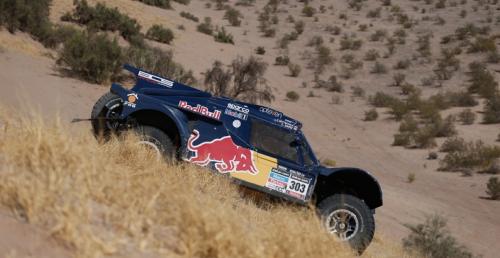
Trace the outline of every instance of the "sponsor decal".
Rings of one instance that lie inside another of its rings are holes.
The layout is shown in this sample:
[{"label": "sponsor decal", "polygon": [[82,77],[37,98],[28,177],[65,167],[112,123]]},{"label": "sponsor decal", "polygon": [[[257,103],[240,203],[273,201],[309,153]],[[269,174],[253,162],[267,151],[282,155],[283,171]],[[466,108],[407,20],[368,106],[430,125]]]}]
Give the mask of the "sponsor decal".
[{"label": "sponsor decal", "polygon": [[241,121],[239,120],[234,120],[232,124],[234,128],[238,128],[241,127]]},{"label": "sponsor decal", "polygon": [[268,188],[288,195],[298,199],[305,200],[311,181],[311,179],[307,177],[303,174],[294,170],[288,169],[282,166],[278,166],[278,168],[272,168],[267,181],[266,186]]},{"label": "sponsor decal", "polygon": [[241,120],[247,120],[248,116],[247,114],[242,113],[226,108],[224,114]]},{"label": "sponsor decal", "polygon": [[287,119],[275,119],[274,122],[278,124],[280,126],[290,130],[294,130],[294,131],[298,130],[298,126],[296,121],[294,121]]},{"label": "sponsor decal", "polygon": [[128,100],[124,101],[124,105],[128,106],[129,107],[134,108],[136,107],[136,103],[139,98],[138,97],[137,93],[131,93],[127,94],[127,99]]},{"label": "sponsor decal", "polygon": [[276,111],[270,108],[264,107],[260,107],[259,111],[266,114],[273,116],[277,118],[281,118],[282,117],[282,113],[278,111]]},{"label": "sponsor decal", "polygon": [[246,114],[249,114],[250,111],[247,106],[243,107],[241,106],[236,104],[230,103],[228,103],[227,108],[230,109]]},{"label": "sponsor decal", "polygon": [[188,141],[188,150],[195,153],[194,155],[188,159],[188,161],[201,166],[206,166],[213,162],[216,170],[221,173],[241,172],[256,175],[258,171],[254,162],[253,153],[251,150],[236,145],[233,141],[230,136],[227,136],[209,141],[200,143],[195,145],[194,142],[199,138],[200,134],[197,130],[194,130]]},{"label": "sponsor decal", "polygon": [[162,78],[142,71],[139,71],[138,76],[144,79],[153,83],[161,85],[166,87],[171,88],[174,86],[174,82],[167,79]]},{"label": "sponsor decal", "polygon": [[204,116],[218,120],[220,120],[221,112],[220,110],[215,110],[212,112],[209,111],[209,108],[199,104],[195,105],[197,106],[192,106],[190,105],[185,101],[180,100],[178,105],[180,108],[194,112]]}]

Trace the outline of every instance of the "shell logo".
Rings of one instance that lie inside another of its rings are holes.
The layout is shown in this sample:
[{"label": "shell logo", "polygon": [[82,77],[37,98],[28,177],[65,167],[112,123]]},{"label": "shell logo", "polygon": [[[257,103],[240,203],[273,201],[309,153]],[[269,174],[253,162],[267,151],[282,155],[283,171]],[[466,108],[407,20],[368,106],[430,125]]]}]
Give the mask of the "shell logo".
[{"label": "shell logo", "polygon": [[135,103],[138,99],[138,98],[137,94],[133,93],[129,94],[127,96],[127,102],[130,103]]}]

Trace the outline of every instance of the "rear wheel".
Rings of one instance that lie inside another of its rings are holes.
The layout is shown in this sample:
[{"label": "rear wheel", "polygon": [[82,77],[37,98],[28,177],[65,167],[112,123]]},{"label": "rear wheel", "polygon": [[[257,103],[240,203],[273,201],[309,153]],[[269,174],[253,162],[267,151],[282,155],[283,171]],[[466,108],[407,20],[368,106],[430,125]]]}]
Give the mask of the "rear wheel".
[{"label": "rear wheel", "polygon": [[108,140],[111,135],[117,131],[119,124],[118,118],[123,108],[123,104],[122,100],[118,95],[108,92],[101,97],[94,105],[91,114],[91,120],[93,132],[96,137],[100,140]]},{"label": "rear wheel", "polygon": [[328,232],[337,236],[339,241],[346,242],[360,255],[369,245],[373,238],[375,227],[374,218],[372,213],[368,206],[361,200],[353,195],[345,194],[336,194],[321,201],[318,205],[318,210],[320,214],[323,225],[325,226]]},{"label": "rear wheel", "polygon": [[164,132],[156,127],[144,125],[139,125],[135,129],[139,137],[139,144],[157,153],[158,157],[162,157],[169,161],[174,161],[175,156],[176,152],[176,149],[172,141],[168,135]]}]

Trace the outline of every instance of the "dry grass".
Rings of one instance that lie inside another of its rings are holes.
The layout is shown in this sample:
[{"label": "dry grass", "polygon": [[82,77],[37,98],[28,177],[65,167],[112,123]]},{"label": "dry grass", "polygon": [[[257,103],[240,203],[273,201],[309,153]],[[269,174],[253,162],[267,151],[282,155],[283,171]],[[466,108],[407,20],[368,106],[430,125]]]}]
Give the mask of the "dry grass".
[{"label": "dry grass", "polygon": [[[0,115],[0,203],[21,219],[48,229],[54,237],[74,251],[76,257],[93,257],[105,255],[132,256],[154,254],[178,257],[351,257],[349,250],[337,244],[331,236],[323,232],[313,210],[282,204],[258,203],[249,198],[241,198],[241,193],[235,185],[225,178],[188,165],[169,165],[157,160],[155,156],[133,143],[133,136],[126,137],[125,141],[114,140],[107,145],[98,145],[87,131],[72,133],[58,120],[48,123],[39,116],[27,115],[12,115],[4,111]],[[392,255],[384,252],[383,256],[399,257],[398,249],[391,248]]]}]

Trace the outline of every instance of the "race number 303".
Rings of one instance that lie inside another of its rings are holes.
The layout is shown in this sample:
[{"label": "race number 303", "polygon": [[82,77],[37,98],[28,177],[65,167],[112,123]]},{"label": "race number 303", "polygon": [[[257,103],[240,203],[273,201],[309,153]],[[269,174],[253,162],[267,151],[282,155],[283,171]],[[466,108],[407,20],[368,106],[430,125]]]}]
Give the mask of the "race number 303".
[{"label": "race number 303", "polygon": [[296,193],[300,195],[305,195],[307,192],[309,185],[305,183],[290,178],[289,182],[288,183],[287,190]]}]

